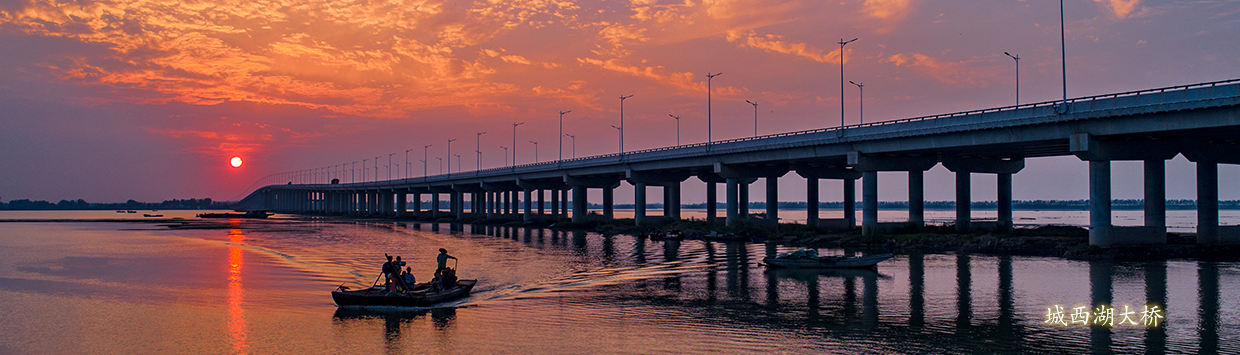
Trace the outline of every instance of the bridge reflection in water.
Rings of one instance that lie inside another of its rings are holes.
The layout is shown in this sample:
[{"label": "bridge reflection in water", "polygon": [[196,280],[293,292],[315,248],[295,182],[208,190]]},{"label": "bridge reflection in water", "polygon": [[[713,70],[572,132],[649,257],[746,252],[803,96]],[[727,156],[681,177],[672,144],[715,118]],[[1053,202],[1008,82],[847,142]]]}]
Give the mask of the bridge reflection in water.
[{"label": "bridge reflection in water", "polygon": [[[442,228],[466,237],[492,236],[524,247],[566,254],[593,266],[580,268],[569,286],[551,287],[559,296],[599,307],[646,306],[675,314],[688,313],[696,321],[722,329],[765,329],[845,342],[862,341],[884,352],[916,352],[930,350],[996,353],[1014,353],[1088,350],[1092,353],[1163,353],[1167,352],[1232,353],[1240,349],[1229,342],[1220,342],[1220,273],[1235,267],[1209,262],[1174,262],[1178,278],[1171,281],[1180,289],[1196,283],[1197,297],[1168,297],[1168,262],[1123,263],[1104,261],[1078,262],[1058,259],[999,256],[922,254],[901,255],[875,270],[814,270],[768,269],[760,264],[761,258],[792,249],[768,243],[725,243],[695,240],[656,241],[626,236],[517,227],[457,224]],[[1045,324],[1046,309],[1056,303],[1068,308],[1106,304],[1118,308],[1114,328],[1081,325],[1059,326]],[[1165,327],[1119,326],[1119,308],[1126,304],[1139,309],[1147,304],[1160,306],[1167,317]],[[1195,264],[1196,282],[1182,276]],[[424,230],[428,227],[410,222],[409,229]],[[607,282],[589,283],[588,278],[608,278]],[[401,326],[384,316],[389,328]],[[387,329],[387,335],[399,334],[399,329]],[[485,298],[476,305],[486,308]]]}]

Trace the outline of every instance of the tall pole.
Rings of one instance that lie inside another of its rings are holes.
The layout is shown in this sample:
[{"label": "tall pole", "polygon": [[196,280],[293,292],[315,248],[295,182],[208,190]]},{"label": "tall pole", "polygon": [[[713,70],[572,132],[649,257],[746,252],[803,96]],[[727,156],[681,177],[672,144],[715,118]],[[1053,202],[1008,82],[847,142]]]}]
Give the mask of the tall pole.
[{"label": "tall pole", "polygon": [[855,82],[851,81],[848,82],[858,87],[860,91],[860,121],[859,123],[864,123],[864,91],[863,93],[864,84]]},{"label": "tall pole", "polygon": [[1066,41],[1064,15],[1064,9],[1063,0],[1060,0],[1061,24],[1061,58],[1062,72],[1063,94],[1063,112],[1067,113],[1066,75]]},{"label": "tall pole", "polygon": [[481,171],[481,155],[482,153],[480,149],[480,136],[487,132],[476,132],[476,142],[477,166],[476,171]]},{"label": "tall pole", "polygon": [[516,142],[515,144],[516,138],[516,127],[524,124],[524,122],[519,122],[521,123],[514,123],[513,126],[513,130],[512,153],[512,166],[515,166],[516,156]]},{"label": "tall pole", "polygon": [[677,146],[681,146],[680,137],[680,117],[672,114],[668,115],[676,120],[677,132]]},{"label": "tall pole", "polygon": [[450,159],[452,155],[451,152],[451,142],[452,142],[458,139],[456,138],[452,138],[454,139],[448,139],[447,142],[447,151],[446,156],[449,160],[448,169],[448,173],[450,174],[451,173],[450,166]]},{"label": "tall pole", "polygon": [[754,107],[754,136],[757,137],[758,135],[758,104],[757,102],[753,102],[749,100],[745,101],[750,104]]},{"label": "tall pole", "polygon": [[362,181],[364,182],[365,180],[365,173],[367,169],[366,166],[366,161],[369,159],[363,159],[363,165],[362,169],[363,177]]},{"label": "tall pole", "polygon": [[529,141],[534,144],[535,149],[536,163],[540,162],[539,161],[538,154],[538,142],[531,140]]},{"label": "tall pole", "polygon": [[839,42],[840,46],[840,64],[841,79],[840,83],[841,87],[841,127],[845,126],[844,125],[844,80],[845,82],[844,73],[844,65],[845,59],[844,46],[847,44],[857,40],[858,38],[853,39],[848,41],[844,41],[842,37]]},{"label": "tall pole", "polygon": [[[461,166],[461,155],[459,154],[454,154],[458,159],[458,173],[462,171]],[[449,162],[449,168],[450,166],[450,160]]]},{"label": "tall pole", "polygon": [[395,153],[390,153],[389,155],[388,174],[388,180],[392,180],[392,175],[391,177],[392,172],[392,168],[391,170],[392,164],[392,157],[393,157]]},{"label": "tall pole", "polygon": [[1003,53],[1015,60],[1016,66],[1016,70],[1015,74],[1016,78],[1016,105],[1020,105],[1019,94],[1019,62],[1020,58],[1019,55],[1014,55],[1007,52]]},{"label": "tall pole", "polygon": [[442,174],[443,174],[443,158],[441,157],[436,157],[438,161],[439,165],[439,173]]},{"label": "tall pole", "polygon": [[571,138],[572,140],[572,144],[573,158],[575,159],[577,157],[575,151],[575,137],[574,135],[566,134],[564,135],[567,136]]},{"label": "tall pole", "polygon": [[563,161],[562,143],[562,139],[564,136],[562,126],[563,128],[563,115],[571,112],[571,110],[566,110],[568,111],[563,111],[559,112],[559,134],[558,138],[559,144],[559,160]]},{"label": "tall pole", "polygon": [[424,158],[422,161],[424,164],[424,178],[428,176],[429,175],[427,167],[428,155],[428,148],[434,145],[425,145],[424,148]]},{"label": "tall pole", "polygon": [[722,74],[722,72],[714,74],[708,73],[708,142],[707,144],[708,148],[712,141],[712,131],[711,98],[711,81],[713,78]]},{"label": "tall pole", "polygon": [[620,145],[618,149],[618,153],[623,153],[623,144],[622,146],[623,132],[622,127],[614,126],[616,125],[612,125],[610,126],[616,129],[617,129],[619,133]]},{"label": "tall pole", "polygon": [[623,114],[624,108],[623,102],[628,98],[630,98],[634,95],[628,95],[626,96],[622,95],[619,97],[620,101],[620,124],[619,128],[620,153],[623,154],[624,150],[623,148],[624,144],[624,112]]},{"label": "tall pole", "polygon": [[505,146],[499,146],[505,151],[504,156],[505,160],[504,165],[504,167],[507,167],[509,165],[508,162],[508,148]]},{"label": "tall pole", "polygon": [[351,173],[350,183],[356,183],[356,162],[358,161],[353,161],[355,162],[352,162],[350,173]]},{"label": "tall pole", "polygon": [[414,149],[406,149],[405,152],[405,166],[406,170],[404,176],[405,179],[409,179],[411,177],[410,174],[410,165],[408,157],[408,153]]},{"label": "tall pole", "polygon": [[374,166],[375,170],[375,174],[373,176],[373,181],[377,182],[378,180],[378,160],[380,157],[381,156],[376,156],[375,158],[375,162]]}]

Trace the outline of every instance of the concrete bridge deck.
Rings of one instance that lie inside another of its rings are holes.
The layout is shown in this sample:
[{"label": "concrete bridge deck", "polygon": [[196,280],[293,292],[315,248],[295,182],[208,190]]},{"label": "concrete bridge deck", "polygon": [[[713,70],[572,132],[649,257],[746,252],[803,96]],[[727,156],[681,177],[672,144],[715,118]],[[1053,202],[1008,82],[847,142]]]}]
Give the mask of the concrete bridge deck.
[{"label": "concrete bridge deck", "polygon": [[[715,183],[726,183],[726,224],[740,223],[747,218],[748,186],[758,178],[766,178],[767,196],[778,196],[777,179],[792,171],[806,178],[810,223],[836,227],[856,226],[852,217],[834,222],[817,218],[818,179],[863,180],[863,233],[879,233],[892,227],[877,223],[877,171],[901,171],[909,173],[910,221],[900,226],[923,226],[923,172],[940,163],[957,175],[957,228],[970,231],[970,173],[997,173],[999,185],[999,229],[1011,228],[1011,175],[1024,168],[1024,158],[1073,155],[1090,162],[1091,243],[1104,246],[1130,244],[1165,243],[1165,206],[1147,202],[1145,227],[1110,227],[1110,161],[1137,160],[1145,162],[1146,201],[1165,201],[1165,161],[1180,153],[1198,165],[1199,239],[1202,243],[1240,243],[1240,228],[1218,227],[1218,163],[1240,164],[1240,79],[1085,97],[1056,101],[694,144],[416,178],[346,184],[264,185],[242,201],[243,205],[293,212],[403,214],[407,194],[427,194],[449,194],[451,213],[465,219],[464,194],[471,194],[476,209],[472,215],[494,218],[520,215],[528,221],[543,215],[544,191],[551,191],[551,218],[585,219],[586,188],[604,189],[604,218],[611,218],[612,192],[622,179],[635,185],[636,223],[647,223],[645,186],[664,186],[665,217],[679,218],[679,184],[692,176],[707,183],[708,220],[715,220]],[[845,216],[855,216],[853,184],[845,183]],[[778,218],[775,200],[768,200],[768,224]]]}]

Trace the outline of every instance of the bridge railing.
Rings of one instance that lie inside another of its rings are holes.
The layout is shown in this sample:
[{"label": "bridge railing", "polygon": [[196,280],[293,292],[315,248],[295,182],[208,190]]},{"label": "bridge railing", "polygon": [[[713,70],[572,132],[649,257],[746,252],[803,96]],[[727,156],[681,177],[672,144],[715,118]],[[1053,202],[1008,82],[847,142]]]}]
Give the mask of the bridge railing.
[{"label": "bridge railing", "polygon": [[[588,166],[594,163],[643,161],[647,158],[668,158],[657,153],[679,151],[686,155],[710,153],[712,148],[786,137],[810,135],[872,127],[877,127],[998,113],[1014,113],[1018,110],[1032,110],[1053,108],[1059,113],[1064,100],[1040,102],[964,111],[866,123],[820,128],[706,142],[702,142],[637,150],[621,153],[613,153],[576,158],[523,164],[446,174],[396,180],[353,183],[344,185],[359,188],[400,183],[436,182],[465,177],[481,177],[542,171],[548,169],[556,169]],[[1132,98],[1132,106],[1142,105],[1141,99],[1157,93],[1157,99],[1147,104],[1163,104],[1172,102],[1163,97],[1167,94],[1181,94],[1181,100],[1189,100],[1190,89],[1205,88],[1240,83],[1240,79],[1216,81],[1072,98],[1067,99],[1067,107],[1071,109],[1081,107],[1089,110],[1125,107],[1129,105],[1118,106],[1122,98]],[[272,174],[251,185],[240,197],[251,193],[272,177],[281,174]],[[1110,107],[1096,107],[1095,103],[1105,99],[1111,103]]]}]

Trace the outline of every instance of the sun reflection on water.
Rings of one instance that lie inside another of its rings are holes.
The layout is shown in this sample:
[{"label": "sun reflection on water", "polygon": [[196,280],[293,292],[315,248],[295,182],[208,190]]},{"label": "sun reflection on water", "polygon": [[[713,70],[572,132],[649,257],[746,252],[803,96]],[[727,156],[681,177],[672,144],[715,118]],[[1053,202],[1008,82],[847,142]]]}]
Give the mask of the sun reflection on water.
[{"label": "sun reflection on water", "polygon": [[244,299],[244,292],[241,280],[241,271],[243,264],[242,248],[237,245],[245,241],[245,237],[240,229],[231,229],[229,233],[229,242],[235,245],[229,247],[228,298],[228,321],[227,325],[233,354],[246,354],[246,342],[247,326],[244,311],[241,306]]}]

